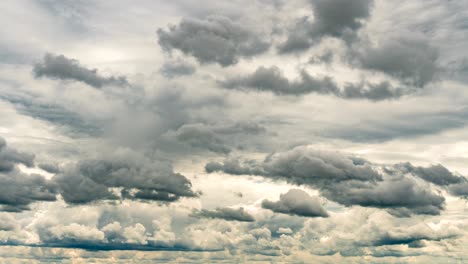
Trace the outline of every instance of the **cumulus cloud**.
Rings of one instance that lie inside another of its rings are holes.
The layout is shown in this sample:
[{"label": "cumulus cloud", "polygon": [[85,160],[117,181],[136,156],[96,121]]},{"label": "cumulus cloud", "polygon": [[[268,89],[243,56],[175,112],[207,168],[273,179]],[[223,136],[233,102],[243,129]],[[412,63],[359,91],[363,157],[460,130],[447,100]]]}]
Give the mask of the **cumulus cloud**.
[{"label": "cumulus cloud", "polygon": [[433,183],[437,185],[445,186],[447,185],[460,183],[466,181],[463,177],[455,175],[445,167],[440,164],[428,166],[428,167],[415,166],[408,162],[406,163],[398,164],[394,167],[406,173],[412,173],[417,176],[429,182]]},{"label": "cumulus cloud", "polygon": [[355,83],[346,83],[342,88],[330,77],[317,78],[311,75],[304,70],[300,72],[300,79],[292,81],[285,77],[282,72],[278,67],[274,66],[268,68],[260,66],[256,71],[249,75],[230,78],[220,82],[224,88],[230,89],[260,91],[272,92],[277,95],[288,96],[286,95],[297,96],[313,93],[334,95],[340,98],[353,99],[366,99],[376,101],[399,98],[405,94],[410,93],[411,89],[405,89],[398,87],[394,87],[388,82],[381,82],[376,84],[367,82]]},{"label": "cumulus cloud", "polygon": [[395,175],[388,175],[379,171],[379,166],[362,159],[336,152],[320,151],[314,150],[307,147],[297,147],[290,151],[275,153],[268,156],[261,162],[251,161],[241,162],[235,159],[228,160],[223,163],[211,162],[204,167],[207,172],[221,171],[229,174],[242,175],[258,175],[277,180],[282,180],[299,185],[308,185],[319,189],[322,195],[328,199],[347,206],[357,205],[368,207],[387,208],[396,215],[405,216],[413,214],[439,214],[445,205],[445,198],[440,195],[425,182],[419,183],[414,179],[403,174]]},{"label": "cumulus cloud", "polygon": [[274,201],[264,200],[262,202],[262,208],[271,210],[271,211],[279,213],[294,215],[309,217],[328,217],[328,214],[325,210],[321,205],[318,199],[309,195],[305,191],[298,189],[291,189],[286,193],[280,195],[279,201],[273,202]]},{"label": "cumulus cloud", "polygon": [[361,45],[357,46],[357,51],[352,51],[350,57],[354,63],[365,69],[381,72],[393,77],[399,79],[406,84],[418,87],[422,87],[435,79],[437,74],[440,70],[440,66],[438,65],[439,53],[438,49],[430,44],[427,39],[397,37],[392,39],[383,40],[381,44],[377,46],[373,46],[369,44]]},{"label": "cumulus cloud", "polygon": [[4,138],[0,137],[0,172],[8,172],[13,170],[17,164],[22,164],[28,167],[32,167],[34,164],[34,155],[29,153],[21,152],[7,146],[7,144]]},{"label": "cumulus cloud", "polygon": [[126,78],[122,76],[114,77],[116,76],[105,77],[100,75],[96,69],[89,69],[81,65],[78,60],[68,58],[63,55],[55,55],[47,52],[44,56],[41,62],[35,64],[33,70],[35,77],[39,78],[44,77],[61,80],[69,80],[82,82],[87,84],[96,88],[101,88],[102,86],[109,85],[124,86],[128,85]]},{"label": "cumulus cloud", "polygon": [[234,209],[226,207],[227,208],[217,208],[214,210],[208,210],[204,209],[200,210],[195,210],[192,216],[196,217],[205,218],[212,218],[223,219],[229,221],[251,222],[255,221],[254,217],[242,208]]},{"label": "cumulus cloud", "polygon": [[362,27],[364,21],[369,17],[374,0],[359,0],[355,1],[337,0],[310,0],[313,13],[313,21],[310,21],[308,17],[303,18],[296,22],[289,34],[286,41],[280,45],[279,50],[281,53],[285,53],[302,51],[307,49],[322,38],[327,36],[341,38],[347,41],[355,37],[356,31]]},{"label": "cumulus cloud", "polygon": [[20,171],[17,164],[23,164],[29,167],[34,166],[34,155],[32,154],[21,152],[9,147],[4,139],[0,137],[0,205],[2,205],[1,210],[6,211],[18,212],[25,210],[29,210],[29,205],[37,201],[56,201],[56,187],[54,183],[37,174],[27,174]]},{"label": "cumulus cloud", "polygon": [[268,49],[269,45],[266,41],[261,38],[259,33],[255,32],[241,24],[233,21],[230,18],[219,15],[212,15],[203,20],[195,19],[183,19],[177,26],[173,25],[166,29],[157,29],[160,47],[169,52],[175,49],[194,57],[201,63],[218,63],[223,66],[229,66],[237,63],[240,58],[245,57],[251,57],[264,52]]},{"label": "cumulus cloud", "polygon": [[[131,199],[153,200],[165,202],[177,201],[181,197],[194,197],[199,195],[191,189],[191,182],[184,176],[178,173],[173,172],[172,167],[167,162],[156,160],[151,160],[140,155],[135,156],[130,153],[120,155],[116,155],[111,159],[84,160],[73,166],[67,168],[53,178],[59,187],[62,196],[66,202],[77,204],[88,203],[93,201],[124,198]],[[113,188],[120,189],[120,194],[113,192]]]}]

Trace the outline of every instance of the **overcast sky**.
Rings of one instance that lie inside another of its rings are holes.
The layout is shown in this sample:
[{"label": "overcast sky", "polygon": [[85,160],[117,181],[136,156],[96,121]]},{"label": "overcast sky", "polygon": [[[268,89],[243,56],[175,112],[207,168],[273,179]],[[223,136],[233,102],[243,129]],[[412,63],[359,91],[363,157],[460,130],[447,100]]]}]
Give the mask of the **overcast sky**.
[{"label": "overcast sky", "polygon": [[0,263],[430,263],[468,263],[468,59],[468,2],[464,0],[241,0],[109,1],[14,0],[0,2],[0,119]]}]

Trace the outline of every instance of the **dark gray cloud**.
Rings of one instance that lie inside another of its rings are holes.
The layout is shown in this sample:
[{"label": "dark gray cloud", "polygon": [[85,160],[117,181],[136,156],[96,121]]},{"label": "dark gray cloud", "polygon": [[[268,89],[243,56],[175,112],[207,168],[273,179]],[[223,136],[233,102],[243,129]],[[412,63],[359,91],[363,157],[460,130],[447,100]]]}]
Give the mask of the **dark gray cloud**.
[{"label": "dark gray cloud", "polygon": [[384,41],[380,45],[375,47],[369,44],[364,45],[360,44],[357,52],[351,52],[351,59],[356,64],[365,69],[382,72],[400,80],[405,84],[420,87],[424,86],[435,79],[437,74],[440,70],[438,64],[439,52],[437,48],[432,46],[427,40],[414,38],[402,38],[397,38]]},{"label": "dark gray cloud", "polygon": [[116,76],[105,77],[100,75],[96,69],[89,69],[81,65],[77,60],[68,58],[63,55],[56,55],[48,53],[44,55],[44,56],[41,62],[35,64],[33,70],[35,77],[45,77],[53,79],[80,81],[96,88],[100,88],[103,86],[108,85],[127,86],[128,82],[125,77],[121,76],[115,77]]},{"label": "dark gray cloud", "polygon": [[262,39],[258,33],[252,31],[248,28],[239,23],[232,21],[230,18],[218,15],[212,15],[203,20],[193,19],[184,19],[176,26],[172,25],[167,29],[158,29],[159,44],[164,50],[169,52],[175,49],[194,57],[201,63],[218,63],[223,66],[228,66],[237,63],[241,57],[250,57],[265,52],[269,47],[269,43]]},{"label": "dark gray cloud", "polygon": [[457,175],[446,168],[440,164],[426,167],[415,166],[410,163],[401,163],[385,169],[389,174],[409,173],[418,177],[426,181],[442,187],[450,194],[456,196],[464,197],[464,198],[468,197],[468,179],[460,175]]},{"label": "dark gray cloud", "polygon": [[305,71],[300,71],[300,78],[295,81],[291,81],[284,76],[282,72],[278,67],[274,66],[268,68],[261,66],[256,71],[249,75],[231,78],[220,82],[222,86],[228,89],[263,91],[271,92],[277,95],[285,95],[298,96],[313,93],[334,95],[341,98],[352,99],[366,99],[376,101],[399,98],[405,94],[411,92],[411,90],[394,87],[388,82],[383,82],[376,84],[366,82],[356,83],[348,83],[341,87],[330,77],[316,78]]},{"label": "dark gray cloud", "polygon": [[[155,200],[158,201],[169,202],[177,200],[181,197],[194,197],[199,195],[191,189],[191,182],[184,176],[178,173],[173,172],[172,167],[166,162],[155,160],[152,161],[144,157],[136,157],[130,154],[127,154],[113,159],[97,160],[87,160],[81,161],[75,166],[69,167],[62,172],[56,175],[53,179],[59,187],[62,196],[66,202],[76,204],[93,202],[93,201],[124,198],[131,199]],[[117,188],[121,193],[113,191],[112,188]]]},{"label": "dark gray cloud", "polygon": [[397,216],[402,216],[406,217],[412,214],[419,214],[438,215],[444,209],[445,203],[445,198],[427,185],[423,185],[419,184],[414,180],[410,178],[402,178],[398,177],[397,179],[389,179],[375,184],[350,181],[336,183],[332,185],[328,185],[322,188],[321,193],[326,198],[347,206],[358,205],[366,207],[385,208],[389,209],[389,212]]},{"label": "dark gray cloud", "polygon": [[358,205],[366,207],[384,208],[399,216],[407,216],[413,214],[438,214],[444,209],[445,198],[437,193],[427,184],[421,184],[406,174],[390,175],[379,172],[378,166],[362,159],[357,159],[351,156],[336,152],[318,151],[305,147],[298,147],[290,151],[272,154],[266,157],[262,162],[248,161],[244,162],[234,159],[228,160],[223,163],[211,162],[204,167],[207,172],[221,171],[229,174],[242,175],[257,175],[276,180],[284,180],[290,183],[300,185],[308,185],[319,189],[321,194],[328,199],[347,206]]},{"label": "dark gray cloud", "polygon": [[412,173],[417,176],[429,182],[442,186],[447,186],[447,185],[460,183],[466,181],[463,177],[455,175],[446,168],[440,164],[436,165],[432,165],[428,167],[424,167],[414,166],[409,163],[403,163],[396,165],[396,167],[406,173]]},{"label": "dark gray cloud", "polygon": [[321,38],[327,36],[341,38],[348,42],[355,37],[356,31],[360,29],[364,22],[369,16],[373,4],[373,0],[358,0],[354,1],[340,0],[310,0],[314,16],[311,22],[307,16],[296,22],[295,26],[291,29],[286,41],[280,45],[279,50],[282,53],[297,52],[305,50],[314,44],[319,42]]},{"label": "dark gray cloud", "polygon": [[409,227],[401,228],[393,228],[379,235],[378,238],[370,243],[374,246],[393,245],[397,245],[406,244],[410,247],[416,248],[417,247],[424,247],[425,245],[424,241],[442,241],[440,240],[455,238],[459,236],[459,233],[449,229],[434,230],[426,225],[418,225]]},{"label": "dark gray cloud", "polygon": [[208,210],[204,209],[200,210],[197,210],[193,212],[192,216],[196,217],[207,218],[212,218],[223,219],[229,221],[251,222],[255,221],[254,217],[242,208],[235,209],[229,208],[225,207],[227,208],[217,208],[214,210]]},{"label": "dark gray cloud", "polygon": [[309,217],[328,217],[328,214],[325,209],[321,206],[320,202],[316,197],[312,197],[302,190],[298,189],[291,189],[286,193],[280,195],[279,201],[273,202],[274,201],[264,200],[262,202],[262,208],[271,210],[274,212],[286,214],[302,216]]},{"label": "dark gray cloud", "polygon": [[29,153],[19,151],[15,149],[8,147],[6,142],[4,138],[0,137],[0,172],[8,172],[14,170],[17,164],[22,164],[28,167],[34,166],[34,155]]},{"label": "dark gray cloud", "polygon": [[174,78],[180,76],[185,76],[194,74],[196,71],[196,67],[193,65],[189,63],[185,62],[181,60],[174,60],[172,61],[168,61],[164,63],[160,70],[161,74],[166,77],[169,78]]},{"label": "dark gray cloud", "polygon": [[6,211],[18,212],[29,209],[29,204],[39,201],[56,201],[56,186],[51,182],[40,175],[36,174],[27,174],[20,171],[17,165],[22,164],[30,167],[34,166],[34,155],[32,154],[21,152],[12,148],[8,147],[6,141],[0,136],[0,200],[1,210]]},{"label": "dark gray cloud", "polygon": [[56,165],[51,163],[42,163],[38,164],[38,167],[43,170],[50,173],[56,174],[60,172],[61,171],[59,167],[59,166]]},{"label": "dark gray cloud", "polygon": [[29,210],[29,205],[38,201],[55,201],[57,189],[54,183],[37,174],[27,174],[23,173],[18,170],[14,170],[7,173],[0,173],[0,205],[2,205],[1,210],[5,211],[18,212],[25,210]]},{"label": "dark gray cloud", "polygon": [[218,136],[216,132],[209,127],[202,124],[188,124],[182,126],[175,132],[175,136],[178,140],[186,143],[193,147],[210,150],[212,152],[228,154],[231,151],[229,147],[225,145],[223,139]]}]

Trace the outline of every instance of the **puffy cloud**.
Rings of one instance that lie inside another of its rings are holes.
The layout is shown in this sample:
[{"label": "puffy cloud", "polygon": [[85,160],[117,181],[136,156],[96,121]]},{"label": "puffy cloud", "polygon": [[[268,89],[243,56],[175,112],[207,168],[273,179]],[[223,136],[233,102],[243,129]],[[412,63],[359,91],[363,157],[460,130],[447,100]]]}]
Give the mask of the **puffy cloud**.
[{"label": "puffy cloud", "polygon": [[101,76],[96,69],[89,69],[81,65],[77,60],[68,58],[63,55],[56,55],[48,53],[44,55],[42,62],[36,63],[34,66],[33,71],[36,77],[45,77],[53,79],[80,81],[96,88],[100,88],[106,85],[111,85],[124,86],[128,85],[126,78],[122,76],[114,77],[116,76],[105,77]]},{"label": "puffy cloud", "polygon": [[18,151],[7,146],[7,144],[4,138],[0,137],[0,172],[7,172],[11,171],[15,168],[16,164],[22,164],[31,167],[34,165],[34,155],[27,153]]},{"label": "puffy cloud", "polygon": [[280,195],[280,201],[274,202],[267,200],[262,200],[262,208],[271,210],[274,212],[286,214],[302,216],[309,217],[328,217],[328,215],[324,208],[321,205],[319,201],[316,197],[312,197],[302,190],[298,189],[291,189],[286,193]]},{"label": "puffy cloud", "polygon": [[246,211],[242,207],[237,209],[227,208],[217,208],[214,210],[208,210],[204,209],[196,211],[191,215],[195,217],[208,218],[214,218],[223,219],[229,221],[251,222],[255,221],[254,217]]},{"label": "puffy cloud", "polygon": [[375,47],[369,44],[357,46],[358,51],[352,52],[351,57],[358,65],[365,69],[382,72],[400,80],[404,83],[418,87],[422,87],[436,78],[436,74],[441,70],[437,63],[439,58],[439,53],[438,49],[431,45],[428,40],[415,38],[406,38],[398,37],[393,39],[383,40],[381,44]]},{"label": "puffy cloud", "polygon": [[46,243],[55,243],[60,242],[61,245],[65,246],[69,244],[80,243],[100,242],[104,240],[105,237],[103,232],[94,227],[91,227],[74,223],[68,225],[64,225],[52,226],[46,231],[42,233],[41,240]]},{"label": "puffy cloud", "polygon": [[193,19],[184,19],[176,26],[169,26],[168,30],[162,29],[158,29],[157,33],[159,38],[159,43],[163,49],[169,52],[175,49],[180,51],[186,54],[194,56],[200,63],[218,63],[223,66],[228,66],[237,63],[241,57],[251,57],[266,51],[269,46],[268,42],[262,39],[258,33],[253,31],[239,23],[233,21],[227,17],[216,15],[212,15],[203,20]]},{"label": "puffy cloud", "polygon": [[207,172],[221,171],[226,173],[238,175],[258,175],[277,180],[284,180],[291,183],[301,185],[308,185],[319,189],[322,195],[328,199],[347,206],[357,205],[368,207],[386,208],[396,215],[403,216],[414,214],[439,214],[445,205],[445,198],[437,193],[425,182],[419,182],[407,175],[388,175],[380,172],[379,167],[365,160],[337,152],[319,151],[304,147],[297,147],[290,151],[275,153],[268,156],[261,162],[249,161],[241,163],[237,160],[228,160],[223,163],[212,162],[207,164],[205,168]]},{"label": "puffy cloud", "polygon": [[289,95],[298,96],[313,93],[334,95],[341,98],[352,99],[367,99],[376,101],[399,98],[405,94],[410,93],[412,89],[405,89],[397,87],[393,87],[389,82],[382,82],[375,84],[367,82],[355,83],[346,83],[342,88],[330,77],[317,78],[312,76],[304,70],[300,72],[300,79],[292,81],[286,78],[278,67],[274,66],[268,68],[260,66],[256,71],[249,75],[230,78],[220,82],[222,86],[228,89],[248,90],[259,91],[266,91],[271,92],[277,95]]},{"label": "puffy cloud", "polygon": [[323,37],[329,36],[333,37],[342,38],[348,41],[353,38],[357,30],[361,28],[364,20],[368,19],[374,0],[359,0],[355,1],[337,0],[310,0],[314,16],[313,22],[306,17],[299,20],[291,30],[286,41],[279,48],[280,53],[296,52],[305,50],[318,41]]},{"label": "puffy cloud", "polygon": [[466,181],[463,177],[455,175],[446,168],[440,164],[436,165],[432,165],[428,167],[413,166],[411,163],[402,163],[395,166],[397,169],[401,170],[406,173],[412,173],[417,176],[429,182],[433,183],[437,185],[445,186],[447,185],[460,183]]},{"label": "puffy cloud", "polygon": [[[124,198],[162,201],[169,202],[177,200],[181,197],[194,197],[198,194],[191,189],[191,182],[184,176],[178,173],[173,172],[172,167],[167,162],[155,160],[151,160],[141,155],[135,155],[129,152],[115,155],[113,159],[91,160],[84,160],[75,165],[65,169],[53,178],[59,187],[62,196],[66,202],[80,204],[100,200]],[[113,191],[112,188],[117,188],[121,190],[120,196]]]},{"label": "puffy cloud", "polygon": [[20,171],[17,164],[23,164],[29,167],[34,166],[34,155],[32,154],[21,152],[7,146],[6,141],[0,137],[0,205],[2,205],[1,210],[17,212],[29,209],[29,204],[39,201],[56,201],[56,187],[54,183],[37,174],[27,174]]}]

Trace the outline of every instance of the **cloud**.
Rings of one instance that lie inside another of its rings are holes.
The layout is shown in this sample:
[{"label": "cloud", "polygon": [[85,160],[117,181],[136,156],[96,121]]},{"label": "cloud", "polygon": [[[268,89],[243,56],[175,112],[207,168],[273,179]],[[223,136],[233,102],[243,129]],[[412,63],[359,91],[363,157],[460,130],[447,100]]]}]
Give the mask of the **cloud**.
[{"label": "cloud", "polygon": [[43,170],[50,173],[56,174],[60,172],[60,168],[56,165],[51,163],[41,163],[37,165],[39,166],[38,167]]},{"label": "cloud", "polygon": [[6,211],[19,212],[25,210],[29,210],[29,205],[37,201],[56,201],[56,186],[51,182],[40,175],[36,174],[27,174],[20,171],[17,165],[22,164],[31,167],[34,165],[34,155],[32,154],[21,152],[9,147],[4,139],[0,136],[0,200],[1,210]]},{"label": "cloud", "polygon": [[230,152],[230,148],[226,146],[221,138],[209,127],[202,124],[188,124],[180,127],[174,134],[177,139],[178,140],[186,143],[193,147],[205,149],[209,150],[216,153],[222,153],[226,154]]},{"label": "cloud", "polygon": [[185,62],[181,60],[175,60],[171,61],[166,61],[161,68],[160,71],[162,75],[168,78],[173,78],[181,76],[186,76],[194,74],[196,71],[196,67],[193,65],[189,63]]},{"label": "cloud", "polygon": [[4,138],[0,137],[0,172],[8,172],[13,171],[17,164],[22,164],[28,167],[34,166],[34,155],[26,152],[21,152],[7,146],[7,143]]},{"label": "cloud", "polygon": [[0,231],[12,231],[16,230],[20,227],[19,224],[11,214],[4,213],[0,213]]},{"label": "cloud", "polygon": [[34,98],[30,96],[6,95],[0,95],[0,98],[14,105],[19,113],[25,115],[54,124],[68,134],[74,137],[91,136],[97,136],[103,133],[103,128],[99,127],[95,122],[88,119],[75,112],[69,110],[62,106],[55,103],[42,101],[40,98]]},{"label": "cloud", "polygon": [[375,143],[392,140],[398,138],[413,138],[425,135],[431,135],[438,134],[447,130],[462,128],[466,125],[466,119],[468,116],[468,108],[459,108],[446,110],[424,111],[422,112],[398,114],[386,119],[378,118],[359,121],[359,127],[356,122],[346,126],[340,125],[334,128],[325,130],[322,135],[328,138],[339,138],[357,142],[373,142]]},{"label": "cloud", "polygon": [[262,135],[267,132],[266,128],[261,125],[254,122],[247,121],[243,122],[231,122],[211,124],[201,123],[194,123],[184,124],[174,131],[172,130],[168,132],[164,135],[166,139],[180,143],[198,150],[207,150],[215,153],[226,154],[230,153],[234,147],[243,148],[242,143],[247,140],[254,138],[254,136]]},{"label": "cloud", "polygon": [[[172,167],[166,161],[150,160],[143,156],[129,152],[119,154],[106,159],[86,160],[81,161],[77,164],[64,169],[61,173],[57,174],[53,179],[60,188],[60,193],[66,202],[74,204],[78,204],[89,203],[94,201],[123,198],[130,199],[152,200],[166,202],[176,201],[181,197],[194,197],[199,195],[191,189],[191,182],[184,176],[178,173],[173,172]],[[113,188],[119,189],[121,193],[114,193]]]},{"label": "cloud", "polygon": [[439,52],[437,48],[431,45],[427,39],[400,37],[396,37],[385,40],[378,46],[374,46],[362,43],[357,46],[358,51],[351,51],[350,58],[356,64],[365,69],[381,72],[398,79],[403,83],[418,87],[422,87],[434,80],[440,71],[440,67],[438,66]]},{"label": "cloud", "polygon": [[395,175],[388,175],[379,171],[379,166],[362,159],[336,152],[319,151],[306,147],[297,147],[289,151],[270,154],[261,162],[251,161],[241,162],[235,159],[227,160],[223,163],[211,162],[205,165],[205,169],[208,173],[219,171],[230,174],[239,175],[257,175],[276,180],[284,180],[290,183],[300,185],[306,185],[317,188],[323,196],[330,200],[334,201],[346,206],[358,205],[366,207],[384,208],[399,216],[408,216],[412,214],[425,214],[438,215],[445,205],[445,198],[437,193],[425,182],[419,182],[409,176],[403,174]]},{"label": "cloud", "polygon": [[212,218],[223,219],[229,221],[251,222],[255,221],[254,217],[242,208],[243,207],[236,209],[229,208],[225,207],[227,208],[217,208],[214,210],[208,210],[204,209],[200,210],[197,210],[193,212],[192,216],[196,217],[205,218]]},{"label": "cloud", "polygon": [[417,176],[429,182],[433,183],[437,185],[443,186],[460,183],[466,181],[463,177],[455,175],[446,168],[440,164],[436,165],[432,165],[428,167],[424,167],[414,166],[410,163],[406,162],[408,163],[397,164],[396,167],[406,173],[412,173]]},{"label": "cloud", "polygon": [[251,57],[264,52],[269,48],[269,44],[259,36],[259,33],[253,31],[241,24],[221,15],[212,15],[203,20],[193,19],[184,19],[176,26],[171,26],[167,29],[158,29],[157,33],[160,45],[165,51],[170,52],[175,49],[194,57],[201,63],[218,63],[222,66],[229,66],[237,63],[240,58],[245,57]]},{"label": "cloud", "polygon": [[282,72],[278,67],[274,66],[268,68],[260,66],[256,71],[249,75],[231,78],[220,82],[223,87],[228,89],[260,91],[265,92],[271,92],[277,95],[284,96],[299,96],[312,93],[333,95],[340,98],[351,99],[366,99],[374,101],[393,99],[398,98],[412,91],[396,87],[387,82],[383,82],[375,84],[366,82],[356,83],[346,83],[343,87],[339,87],[334,80],[330,77],[317,78],[312,76],[304,70],[300,72],[300,78],[295,81],[291,81],[284,76]]},{"label": "cloud", "polygon": [[299,189],[291,189],[286,193],[280,195],[280,201],[274,202],[267,200],[262,200],[262,208],[271,210],[271,211],[279,213],[294,215],[309,217],[328,217],[328,215],[324,208],[321,205],[319,201],[316,197],[312,197],[305,192]]},{"label": "cloud", "polygon": [[128,83],[125,77],[121,76],[115,77],[116,76],[105,77],[101,76],[96,69],[89,69],[81,65],[77,60],[68,58],[63,55],[56,55],[48,53],[43,56],[42,62],[36,63],[34,66],[33,71],[36,78],[45,77],[53,79],[79,81],[87,84],[96,88],[100,88],[103,86],[108,85],[127,86]]},{"label": "cloud", "polygon": [[369,17],[374,0],[359,0],[355,1],[337,0],[310,0],[314,17],[310,22],[308,16],[297,21],[293,28],[291,29],[286,41],[279,46],[280,53],[286,53],[304,51],[314,44],[319,42],[321,38],[328,36],[333,37],[341,38],[347,41],[355,37],[356,32],[362,27],[364,21]]}]

